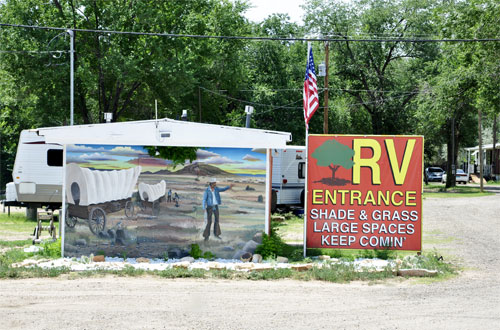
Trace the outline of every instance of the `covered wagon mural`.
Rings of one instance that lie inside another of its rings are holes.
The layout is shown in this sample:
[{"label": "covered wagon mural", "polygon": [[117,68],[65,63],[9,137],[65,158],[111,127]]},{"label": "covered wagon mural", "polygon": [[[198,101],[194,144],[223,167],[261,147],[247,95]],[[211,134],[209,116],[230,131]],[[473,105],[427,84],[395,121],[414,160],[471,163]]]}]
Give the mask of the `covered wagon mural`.
[{"label": "covered wagon mural", "polygon": [[196,160],[175,166],[170,160],[151,156],[143,146],[85,145],[66,145],[66,177],[65,190],[66,202],[65,255],[74,256],[102,253],[108,256],[116,256],[162,258],[178,258],[188,255],[192,244],[198,244],[203,251],[208,251],[220,258],[239,258],[245,247],[255,242],[265,229],[266,173],[266,154],[247,148],[197,148]]}]

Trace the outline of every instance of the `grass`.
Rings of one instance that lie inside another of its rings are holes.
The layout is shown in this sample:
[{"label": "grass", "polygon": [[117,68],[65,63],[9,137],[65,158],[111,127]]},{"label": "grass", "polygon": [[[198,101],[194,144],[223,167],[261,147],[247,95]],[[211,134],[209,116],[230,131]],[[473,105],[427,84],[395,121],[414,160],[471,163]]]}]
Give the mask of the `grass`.
[{"label": "grass", "polygon": [[301,244],[303,241],[303,230],[304,222],[303,217],[296,216],[291,213],[284,214],[285,220],[284,222],[276,222],[275,226],[280,236],[285,242],[293,244],[297,244],[297,243]]},{"label": "grass", "polygon": [[[32,240],[18,240],[14,241],[0,241],[0,246],[8,249],[0,254],[0,278],[35,278],[56,277],[67,274],[70,279],[85,277],[94,277],[110,275],[132,277],[150,275],[162,278],[238,279],[243,280],[271,280],[290,279],[310,281],[315,280],[342,283],[359,280],[372,282],[396,277],[392,269],[376,272],[367,270],[359,272],[350,263],[326,263],[325,267],[320,268],[316,266],[307,271],[301,272],[286,268],[281,268],[261,271],[239,272],[225,269],[207,271],[199,269],[171,268],[161,271],[149,271],[127,266],[121,270],[95,270],[79,272],[72,272],[69,268],[63,267],[44,269],[37,267],[12,267],[13,264],[29,258],[58,258],[60,254],[60,239],[54,242],[46,241],[41,245],[43,249],[37,253],[27,253],[17,247],[29,246]],[[372,251],[362,250],[313,249],[308,249],[308,256],[328,255],[346,262],[352,261],[357,258],[370,258],[389,259],[402,258],[415,253],[389,250],[376,250]],[[31,231],[36,223],[28,220],[22,214],[14,214],[9,217],[0,214],[0,230],[14,232]],[[456,268],[437,259],[434,254],[415,260],[420,268],[436,269],[441,272],[440,278],[446,278],[456,273]],[[287,232],[302,231],[303,219],[288,213],[284,223],[277,224],[275,227],[281,235]],[[309,262],[312,260],[302,258],[302,245],[291,246],[281,241],[277,242],[281,252],[292,261],[303,262]]]},{"label": "grass", "polygon": [[0,231],[4,236],[10,232],[18,234],[19,233],[26,233],[26,235],[32,234],[34,229],[36,225],[35,221],[28,220],[23,213],[13,213],[9,216],[5,213],[0,214]]},{"label": "grass", "polygon": [[16,240],[9,240],[9,236],[16,237],[20,237],[19,233],[25,233],[27,237],[33,232],[36,222],[28,220],[23,213],[11,213],[11,215],[4,214],[0,214],[0,234],[8,239],[0,240],[0,246],[3,250],[0,254],[0,278],[19,278],[42,277],[56,277],[69,271],[68,269],[60,268],[43,269],[38,267],[12,267],[12,264],[20,262],[28,258],[59,258],[61,254],[61,241],[46,241],[41,245],[42,249],[37,253],[27,253],[18,247],[24,247],[32,245],[32,239]]},{"label": "grass", "polygon": [[[136,277],[150,275],[155,277],[171,279],[179,278],[219,279],[242,280],[272,280],[289,279],[309,281],[314,280],[339,283],[348,283],[352,281],[366,281],[370,282],[388,279],[396,277],[395,271],[389,268],[379,271],[366,270],[357,271],[353,264],[328,262],[321,267],[315,266],[309,270],[301,272],[286,268],[280,268],[261,271],[240,272],[226,269],[220,270],[211,270],[176,268],[171,268],[161,271],[149,271],[127,266],[121,270],[93,270],[78,272],[72,272],[69,268],[63,267],[44,269],[37,267],[30,268],[26,267],[14,268],[11,264],[23,260],[28,257],[33,257],[33,253],[25,253],[18,249],[14,249],[0,256],[0,278],[34,278],[57,277],[67,273],[69,279],[74,279],[88,277],[99,277],[109,275],[124,277]],[[425,256],[415,257],[416,267],[440,271],[439,279],[445,279],[457,273],[457,268],[451,264],[445,263],[437,258],[435,252]],[[411,266],[403,263],[402,268]]]},{"label": "grass", "polygon": [[489,192],[485,192],[481,193],[480,188],[476,187],[472,187],[464,185],[465,186],[458,186],[446,189],[444,184],[437,185],[433,184],[434,185],[428,185],[424,187],[424,192],[423,197],[442,198],[470,197],[478,197],[494,195],[494,193]]},{"label": "grass", "polygon": [[[4,237],[8,237],[12,235],[12,237],[18,237],[22,234],[26,234],[26,237],[32,236],[36,226],[36,221],[28,220],[24,214],[20,212],[12,212],[9,217],[6,213],[0,213],[0,236]],[[42,231],[42,237],[49,236],[48,231]],[[59,233],[59,222],[55,222],[54,224],[58,230],[55,232]],[[46,226],[50,223],[48,221],[44,221],[42,225]]]},{"label": "grass", "polygon": [[492,186],[500,186],[500,181],[496,181],[490,180],[491,181],[487,181],[487,185]]},{"label": "grass", "polygon": [[455,238],[453,237],[442,237],[430,236],[424,235],[422,242],[424,244],[445,244],[450,243],[458,239]]},{"label": "grass", "polygon": [[11,248],[16,247],[24,247],[32,244],[32,240],[30,239],[26,239],[28,240],[23,240],[5,241],[0,241],[0,247],[7,247]]}]

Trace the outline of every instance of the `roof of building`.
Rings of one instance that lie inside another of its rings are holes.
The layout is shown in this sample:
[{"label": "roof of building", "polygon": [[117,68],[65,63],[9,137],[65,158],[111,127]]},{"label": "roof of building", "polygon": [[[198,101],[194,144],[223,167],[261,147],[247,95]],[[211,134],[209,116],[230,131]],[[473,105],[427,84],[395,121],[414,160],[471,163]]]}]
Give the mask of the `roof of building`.
[{"label": "roof of building", "polygon": [[[492,150],[493,148],[493,144],[483,144],[482,147],[483,150]],[[464,148],[464,150],[471,151],[477,151],[479,150],[479,146],[474,146],[476,147],[472,147]],[[500,143],[497,143],[496,145],[496,149],[500,149]]]},{"label": "roof of building", "polygon": [[111,145],[174,146],[211,147],[258,148],[286,148],[286,143],[292,140],[291,133],[275,131],[217,125],[175,120],[164,118],[165,119],[82,125],[42,128],[34,129],[41,136],[45,136],[45,143],[70,144],[90,144]]}]

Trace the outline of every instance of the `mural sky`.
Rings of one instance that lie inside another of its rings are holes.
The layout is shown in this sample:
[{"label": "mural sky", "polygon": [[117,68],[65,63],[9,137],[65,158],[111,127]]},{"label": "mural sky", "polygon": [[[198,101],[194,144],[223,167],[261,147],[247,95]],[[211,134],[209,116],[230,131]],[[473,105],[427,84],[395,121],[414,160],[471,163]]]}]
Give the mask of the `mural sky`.
[{"label": "mural sky", "polygon": [[[171,161],[149,156],[148,152],[141,146],[92,145],[69,145],[67,148],[67,163],[76,163],[83,167],[101,170],[116,170],[129,168],[141,165],[143,172],[148,172],[155,173],[159,171],[167,169],[175,173],[191,163],[187,162],[183,165],[179,165],[174,168]],[[266,172],[266,155],[246,148],[200,148],[197,152],[197,159],[193,163],[205,164],[213,166],[230,173],[241,175],[252,175],[265,176]]]}]

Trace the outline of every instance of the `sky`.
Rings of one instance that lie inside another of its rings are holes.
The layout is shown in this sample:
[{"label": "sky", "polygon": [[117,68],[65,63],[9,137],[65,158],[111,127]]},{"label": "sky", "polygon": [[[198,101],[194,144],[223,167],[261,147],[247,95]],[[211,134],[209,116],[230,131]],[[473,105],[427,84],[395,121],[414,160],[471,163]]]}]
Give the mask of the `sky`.
[{"label": "sky", "polygon": [[304,12],[300,6],[300,5],[304,4],[305,0],[249,0],[248,3],[255,8],[248,9],[245,15],[248,19],[254,22],[259,22],[274,13],[287,13],[290,17],[291,21],[297,23],[302,23],[302,16]]},{"label": "sky", "polygon": [[[103,170],[116,170],[125,169],[141,165],[143,172],[149,171],[153,173],[165,169],[172,171],[180,170],[184,166],[171,167],[171,161],[148,156],[147,150],[140,146],[85,145],[70,145],[67,149],[67,163],[76,163],[83,167],[88,167]],[[217,167],[225,171],[236,174],[245,175],[265,175],[266,171],[266,155],[253,151],[247,148],[204,148],[197,151],[197,158],[194,162],[202,163]]]}]

